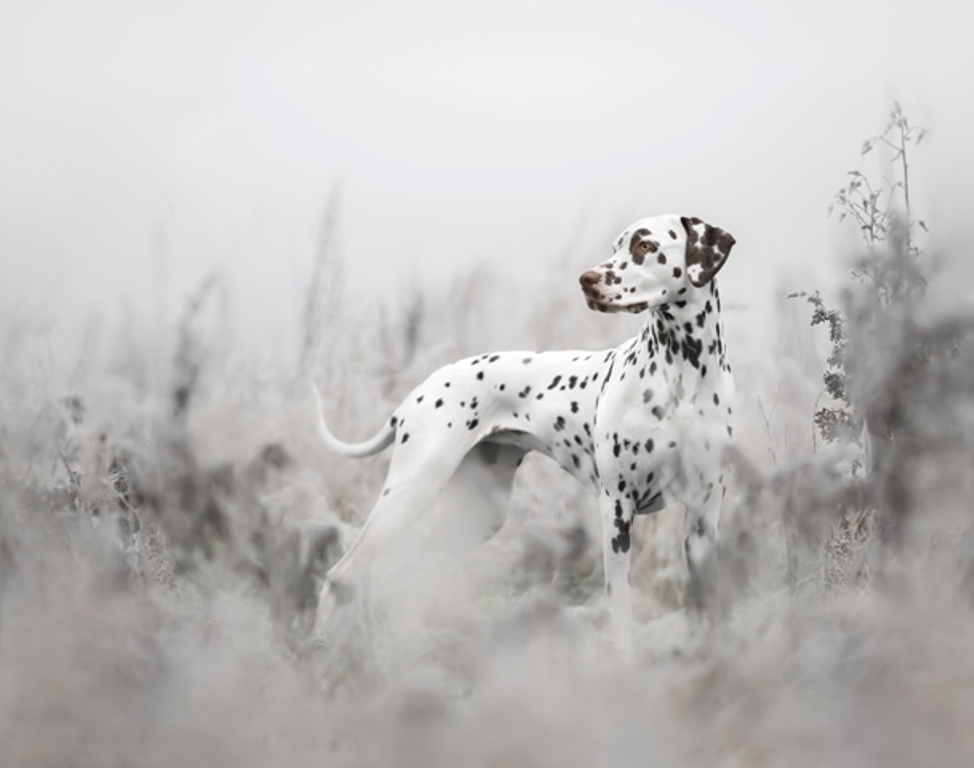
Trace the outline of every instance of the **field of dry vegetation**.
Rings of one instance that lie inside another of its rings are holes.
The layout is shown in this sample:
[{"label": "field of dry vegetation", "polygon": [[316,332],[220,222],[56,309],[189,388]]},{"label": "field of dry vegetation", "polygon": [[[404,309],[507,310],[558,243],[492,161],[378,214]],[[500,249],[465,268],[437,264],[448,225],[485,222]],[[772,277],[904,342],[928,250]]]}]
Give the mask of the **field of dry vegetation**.
[{"label": "field of dry vegetation", "polygon": [[[425,548],[368,615],[353,616],[323,639],[310,632],[321,576],[369,510],[384,477],[388,456],[356,462],[329,455],[315,440],[306,378],[319,382],[334,431],[350,440],[369,436],[403,395],[435,367],[461,355],[499,348],[608,347],[633,333],[638,320],[589,314],[573,282],[589,254],[564,254],[512,296],[486,268],[474,268],[441,293],[407,295],[380,313],[347,301],[325,238],[298,335],[273,363],[243,350],[219,313],[219,284],[204,284],[174,327],[159,335],[135,323],[90,330],[78,355],[61,367],[38,362],[39,329],[29,321],[5,323],[0,368],[0,766],[402,765],[675,766],[969,766],[974,758],[974,531],[970,509],[974,460],[974,358],[969,313],[930,299],[912,251],[895,237],[877,247],[872,276],[852,282],[844,300],[848,400],[870,418],[874,472],[864,472],[856,434],[826,444],[814,430],[826,345],[801,302],[783,303],[779,338],[761,359],[739,359],[744,322],[728,312],[730,350],[739,386],[733,491],[724,507],[721,580],[733,606],[728,619],[691,616],[681,610],[685,580],[679,508],[638,520],[634,551],[636,659],[624,665],[603,647],[598,633],[601,568],[595,507],[567,475],[540,458],[529,460],[518,477],[510,518],[495,539],[463,557]],[[746,268],[742,242],[727,269]]]}]

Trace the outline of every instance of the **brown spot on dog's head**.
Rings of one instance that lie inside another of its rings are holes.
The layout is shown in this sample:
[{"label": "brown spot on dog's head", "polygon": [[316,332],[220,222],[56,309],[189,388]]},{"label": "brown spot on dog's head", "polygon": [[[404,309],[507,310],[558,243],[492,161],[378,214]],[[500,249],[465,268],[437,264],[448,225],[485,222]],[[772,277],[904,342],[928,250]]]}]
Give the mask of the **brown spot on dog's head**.
[{"label": "brown spot on dog's head", "polygon": [[687,274],[694,287],[701,287],[710,282],[725,263],[735,242],[733,236],[721,228],[710,225],[695,217],[680,217],[687,234],[687,240],[685,260]]},{"label": "brown spot on dog's head", "polygon": [[629,250],[632,257],[632,261],[637,265],[642,265],[647,254],[656,252],[659,246],[656,241],[651,239],[651,232],[647,229],[643,228],[635,231],[631,237]]}]

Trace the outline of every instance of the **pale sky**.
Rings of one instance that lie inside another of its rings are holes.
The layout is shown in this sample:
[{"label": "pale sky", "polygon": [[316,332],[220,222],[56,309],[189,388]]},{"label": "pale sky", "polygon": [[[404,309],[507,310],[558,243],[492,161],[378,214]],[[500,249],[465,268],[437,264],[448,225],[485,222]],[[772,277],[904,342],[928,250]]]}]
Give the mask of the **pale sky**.
[{"label": "pale sky", "polygon": [[[881,129],[894,98],[931,134],[915,155],[916,206],[944,244],[967,235],[974,175],[972,7],[958,2],[630,2],[622,0],[451,2],[243,2],[122,2],[5,0],[0,9],[0,300],[9,312],[64,322],[93,308],[110,315],[126,301],[137,310],[150,303],[155,279],[164,274],[170,316],[205,275],[217,268],[232,287],[247,323],[293,323],[310,268],[318,227],[330,188],[341,181],[340,247],[355,294],[368,302],[373,281],[385,297],[402,285],[442,280],[455,265],[488,259],[501,266],[550,265],[553,253],[576,253],[577,271],[603,260],[613,234],[637,217],[667,212],[696,215],[731,231],[739,242],[722,282],[727,302],[769,306],[779,273],[825,276],[848,241],[825,210],[848,170],[859,167],[861,140]],[[165,265],[153,253],[153,241],[165,241]],[[565,275],[565,292],[578,292],[574,272]]]}]

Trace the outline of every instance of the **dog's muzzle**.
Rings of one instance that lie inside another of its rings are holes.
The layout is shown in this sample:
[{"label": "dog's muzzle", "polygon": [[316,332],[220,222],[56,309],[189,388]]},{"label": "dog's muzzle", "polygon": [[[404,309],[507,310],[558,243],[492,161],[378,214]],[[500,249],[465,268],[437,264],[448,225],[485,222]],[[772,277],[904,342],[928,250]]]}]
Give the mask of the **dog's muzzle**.
[{"label": "dog's muzzle", "polygon": [[605,312],[610,310],[603,295],[599,287],[602,281],[602,274],[595,270],[588,270],[580,276],[579,281],[587,301],[589,309]]}]

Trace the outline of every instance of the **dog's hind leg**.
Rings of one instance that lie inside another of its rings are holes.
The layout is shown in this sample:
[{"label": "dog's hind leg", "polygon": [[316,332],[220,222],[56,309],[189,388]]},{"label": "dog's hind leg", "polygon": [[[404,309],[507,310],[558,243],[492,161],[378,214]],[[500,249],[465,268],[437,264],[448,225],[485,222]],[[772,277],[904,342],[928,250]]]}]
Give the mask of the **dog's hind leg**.
[{"label": "dog's hind leg", "polygon": [[374,561],[390,550],[392,544],[435,503],[438,490],[424,483],[402,481],[393,488],[385,488],[358,535],[340,559],[327,573],[319,598],[316,621],[317,627],[321,630],[336,608],[349,600],[367,577]]},{"label": "dog's hind leg", "polygon": [[384,489],[358,536],[339,561],[328,571],[318,602],[317,624],[320,629],[337,605],[348,600],[376,563],[384,573],[395,569],[401,556],[415,556],[415,552],[406,551],[396,552],[394,544],[406,542],[415,525],[433,508],[446,487],[446,507],[450,514],[442,515],[447,529],[436,537],[453,551],[468,549],[486,539],[500,526],[504,518],[490,488],[491,482],[499,482],[506,489],[500,493],[503,508],[509,498],[515,470],[525,450],[508,446],[488,444],[475,446],[467,453],[431,452],[424,457],[416,452],[395,454]]}]

